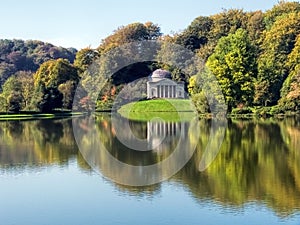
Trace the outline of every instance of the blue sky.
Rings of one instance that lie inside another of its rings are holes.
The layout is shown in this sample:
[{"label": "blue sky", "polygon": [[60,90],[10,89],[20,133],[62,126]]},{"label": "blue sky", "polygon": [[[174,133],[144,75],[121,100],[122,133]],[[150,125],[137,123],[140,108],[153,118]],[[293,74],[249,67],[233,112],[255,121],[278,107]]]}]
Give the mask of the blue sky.
[{"label": "blue sky", "polygon": [[26,39],[35,39],[49,42],[64,47],[74,47],[79,49],[88,46],[97,47],[102,39],[109,35],[119,26],[135,22],[143,22],[152,21],[160,26],[164,34],[169,34],[173,32],[179,32],[188,26],[195,17],[214,14],[220,12],[224,9],[238,8],[246,11],[263,10],[271,9],[279,0],[183,0],[153,0],[149,1],[135,0],[62,0],[45,1],[41,0],[10,0],[8,1],[2,1],[0,5],[0,14],[1,28],[0,39],[11,39],[15,38]]}]

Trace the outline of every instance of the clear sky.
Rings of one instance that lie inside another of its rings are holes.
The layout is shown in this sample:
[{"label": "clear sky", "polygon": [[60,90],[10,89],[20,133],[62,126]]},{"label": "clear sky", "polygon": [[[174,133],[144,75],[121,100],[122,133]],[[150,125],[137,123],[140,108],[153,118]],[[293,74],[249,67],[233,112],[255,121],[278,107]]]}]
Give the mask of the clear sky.
[{"label": "clear sky", "polygon": [[0,0],[0,39],[31,39],[49,42],[59,46],[81,48],[89,46],[96,47],[100,44],[100,41],[111,33],[120,26],[135,22],[145,22],[150,21],[157,24],[161,27],[163,33],[168,34],[181,31],[189,25],[196,17],[214,14],[220,12],[224,9],[238,8],[246,11],[263,10],[271,9],[279,0],[150,0],[146,1],[140,0],[56,0],[49,1],[41,0]]}]

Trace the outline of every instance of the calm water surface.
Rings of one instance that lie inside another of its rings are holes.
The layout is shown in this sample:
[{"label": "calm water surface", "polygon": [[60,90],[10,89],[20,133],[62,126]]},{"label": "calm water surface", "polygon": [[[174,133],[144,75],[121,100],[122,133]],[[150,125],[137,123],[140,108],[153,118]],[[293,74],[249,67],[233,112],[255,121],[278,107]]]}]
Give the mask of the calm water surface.
[{"label": "calm water surface", "polygon": [[[86,152],[80,152],[74,139],[71,119],[53,120],[21,121],[0,122],[0,225],[23,225],[90,224],[152,224],[266,224],[300,224],[300,119],[288,118],[281,120],[276,119],[256,120],[229,120],[221,149],[214,161],[205,171],[199,172],[198,167],[207,143],[211,124],[210,120],[200,120],[199,125],[201,135],[197,140],[197,148],[187,165],[168,180],[152,186],[140,187],[123,186],[112,181],[106,177],[115,176],[131,177],[130,171],[118,171],[110,168],[105,155],[95,159],[99,166],[95,171],[88,162]],[[165,136],[164,140],[154,151],[138,152],[128,148],[119,141],[109,116],[103,115],[96,118],[96,127],[99,138],[110,155],[125,163],[132,165],[151,165],[163,160],[171,154],[178,142],[178,130],[185,132],[187,139],[193,139],[190,123],[185,122],[130,122],[130,128],[135,135],[147,141],[150,146],[157,145],[157,136]],[[78,122],[84,130],[89,128],[85,126],[87,118],[78,118]],[[126,129],[123,136],[129,140],[132,138]],[[85,144],[89,145],[91,141],[86,137]]]}]

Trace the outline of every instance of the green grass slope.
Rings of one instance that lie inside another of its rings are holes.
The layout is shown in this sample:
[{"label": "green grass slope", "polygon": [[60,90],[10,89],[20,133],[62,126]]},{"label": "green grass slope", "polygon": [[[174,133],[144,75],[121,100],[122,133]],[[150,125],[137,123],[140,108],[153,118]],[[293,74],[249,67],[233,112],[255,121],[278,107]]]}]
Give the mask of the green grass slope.
[{"label": "green grass slope", "polygon": [[195,112],[191,101],[187,99],[155,99],[153,100],[149,100],[134,102],[125,105],[121,107],[118,111],[123,117],[134,120],[143,121],[148,121],[152,119],[158,118],[167,121],[189,121],[195,116]]}]

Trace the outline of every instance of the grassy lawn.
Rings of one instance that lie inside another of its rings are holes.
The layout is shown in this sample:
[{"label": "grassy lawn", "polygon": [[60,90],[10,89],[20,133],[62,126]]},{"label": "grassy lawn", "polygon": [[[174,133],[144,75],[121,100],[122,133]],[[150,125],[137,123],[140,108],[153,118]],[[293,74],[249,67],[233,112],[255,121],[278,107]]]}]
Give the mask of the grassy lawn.
[{"label": "grassy lawn", "polygon": [[193,112],[193,106],[190,100],[186,99],[157,99],[153,100],[149,100],[130,103],[123,106],[119,109],[120,113],[121,111],[140,112],[179,112],[177,111]]},{"label": "grassy lawn", "polygon": [[130,103],[125,105],[121,107],[118,111],[122,116],[133,120],[144,121],[148,121],[152,119],[159,118],[165,121],[188,121],[192,119],[195,115],[191,101],[186,99],[157,99],[153,100],[149,100]]},{"label": "grassy lawn", "polygon": [[38,119],[46,119],[64,117],[68,117],[72,116],[81,115],[77,113],[53,113],[29,114],[23,114],[19,113],[21,114],[1,114],[0,117],[0,121],[15,120],[21,120]]}]

